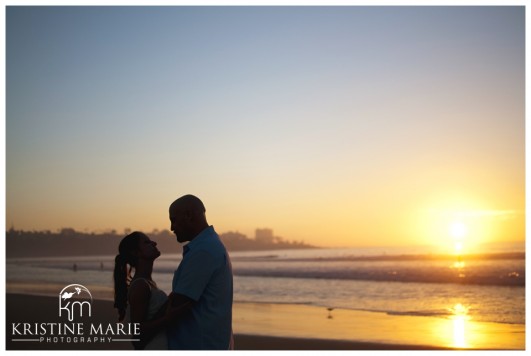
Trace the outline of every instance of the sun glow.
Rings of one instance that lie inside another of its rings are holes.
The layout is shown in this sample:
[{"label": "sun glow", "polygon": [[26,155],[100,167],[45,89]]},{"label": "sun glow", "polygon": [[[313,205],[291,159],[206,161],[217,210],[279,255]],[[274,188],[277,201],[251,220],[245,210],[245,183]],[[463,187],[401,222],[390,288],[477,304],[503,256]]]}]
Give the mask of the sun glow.
[{"label": "sun glow", "polygon": [[[464,246],[464,240],[468,233],[468,229],[466,225],[460,221],[455,221],[450,224],[449,228],[449,232],[454,241],[454,253],[458,259],[453,263],[453,268],[459,269],[463,269],[465,265],[462,259],[463,250]],[[459,275],[460,277],[465,275],[460,273]]]},{"label": "sun glow", "polygon": [[449,228],[451,236],[456,240],[462,240],[467,234],[468,230],[467,226],[463,223],[459,221],[458,221],[451,223],[450,228]]},{"label": "sun glow", "polygon": [[464,244],[464,240],[467,235],[468,229],[466,225],[459,221],[457,221],[450,224],[449,230],[450,234],[454,241],[454,250],[455,254],[459,256],[463,253]]},{"label": "sun glow", "polygon": [[517,236],[513,227],[520,218],[517,210],[496,210],[489,206],[490,202],[485,202],[472,197],[454,196],[447,197],[436,196],[425,203],[415,216],[414,226],[419,237],[438,249],[441,253],[463,255],[474,252],[482,245],[491,242],[504,239],[510,236]]}]

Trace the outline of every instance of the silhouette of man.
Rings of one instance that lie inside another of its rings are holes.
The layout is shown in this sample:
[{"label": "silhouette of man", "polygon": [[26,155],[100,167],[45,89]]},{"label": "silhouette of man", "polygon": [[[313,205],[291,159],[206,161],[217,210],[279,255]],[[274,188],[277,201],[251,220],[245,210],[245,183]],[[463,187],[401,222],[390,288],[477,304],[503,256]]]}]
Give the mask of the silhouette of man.
[{"label": "silhouette of man", "polygon": [[231,262],[228,254],[218,235],[208,223],[205,214],[206,210],[200,199],[192,195],[185,195],[172,203],[169,209],[169,215],[171,223],[171,229],[176,236],[179,243],[187,243],[183,248],[183,259],[174,274],[171,299],[173,306],[188,305],[188,310],[179,316],[177,323],[168,329],[169,349],[186,350],[222,350],[233,349],[232,320],[233,280]]}]

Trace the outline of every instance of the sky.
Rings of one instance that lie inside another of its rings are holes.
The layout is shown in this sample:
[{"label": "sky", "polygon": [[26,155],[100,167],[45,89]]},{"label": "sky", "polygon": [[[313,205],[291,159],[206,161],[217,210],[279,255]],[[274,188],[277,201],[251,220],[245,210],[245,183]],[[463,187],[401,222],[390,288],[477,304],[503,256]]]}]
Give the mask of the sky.
[{"label": "sky", "polygon": [[276,236],[322,246],[352,246],[445,245],[466,235],[466,243],[523,240],[525,235],[525,8],[521,6],[497,7],[305,7],[29,7],[8,7],[6,13],[6,225],[25,230],[57,230],[66,226],[81,231],[169,229],[168,208],[172,201],[185,194],[196,194],[206,205],[208,222],[219,232],[238,231],[252,237],[256,228],[272,228]]}]

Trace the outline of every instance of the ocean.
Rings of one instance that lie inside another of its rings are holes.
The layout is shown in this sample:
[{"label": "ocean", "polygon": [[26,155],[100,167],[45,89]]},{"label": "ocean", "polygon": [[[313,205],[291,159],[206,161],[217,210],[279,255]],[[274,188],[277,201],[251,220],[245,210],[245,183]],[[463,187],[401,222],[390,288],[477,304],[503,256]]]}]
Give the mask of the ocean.
[{"label": "ocean", "polygon": [[[429,248],[380,248],[313,249],[236,252],[231,253],[234,276],[234,301],[244,303],[299,304],[317,306],[329,309],[346,309],[398,315],[426,316],[444,318],[465,314],[470,320],[525,325],[525,243],[517,244],[492,246],[473,255],[455,256],[437,254]],[[96,290],[96,296],[102,299],[112,299],[112,271],[115,256],[85,256],[78,257],[6,259],[6,292],[12,292],[10,281],[25,284],[27,293],[54,295],[59,292],[45,286],[65,285],[76,283]],[[181,255],[163,255],[155,261],[153,278],[162,290],[170,292],[173,273],[181,259]]]}]

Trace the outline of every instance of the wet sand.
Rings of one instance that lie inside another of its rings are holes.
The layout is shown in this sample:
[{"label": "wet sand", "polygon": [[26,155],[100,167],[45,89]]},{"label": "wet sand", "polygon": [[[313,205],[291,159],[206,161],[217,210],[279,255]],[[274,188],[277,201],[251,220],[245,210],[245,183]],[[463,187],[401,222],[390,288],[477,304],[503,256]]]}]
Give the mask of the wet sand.
[{"label": "wet sand", "polygon": [[[235,339],[235,349],[240,350],[415,350],[460,349],[525,350],[525,326],[491,323],[481,323],[458,319],[454,320],[427,317],[395,316],[378,313],[344,310],[334,310],[330,313],[326,308],[301,305],[246,303],[235,303],[233,312]],[[14,341],[12,323],[48,323],[59,322],[57,297],[7,293],[6,298],[6,350],[132,350],[130,342],[94,342],[88,343],[44,342]],[[89,323],[113,324],[118,320],[112,301],[95,299],[92,305],[92,315]]]}]

